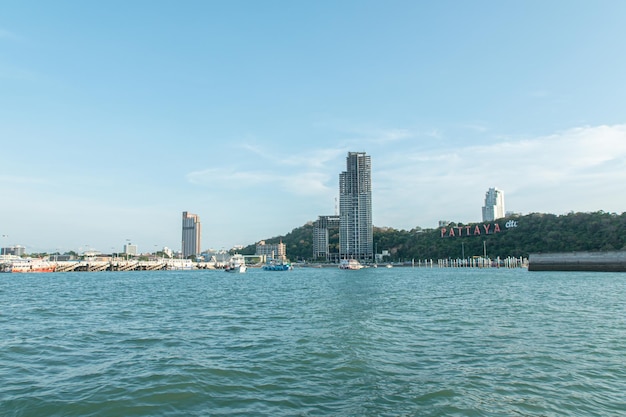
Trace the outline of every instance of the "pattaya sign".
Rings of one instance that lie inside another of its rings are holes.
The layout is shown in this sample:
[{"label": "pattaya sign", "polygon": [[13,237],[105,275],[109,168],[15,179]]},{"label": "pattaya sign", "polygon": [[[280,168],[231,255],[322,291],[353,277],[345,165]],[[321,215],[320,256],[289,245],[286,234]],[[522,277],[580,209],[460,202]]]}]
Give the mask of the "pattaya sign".
[{"label": "pattaya sign", "polygon": [[[489,235],[499,233],[502,231],[501,226],[497,223],[485,223],[481,224],[447,227],[443,227],[440,229],[441,237],[450,237],[473,236]],[[517,228],[517,221],[510,220],[505,223],[505,229]]]}]

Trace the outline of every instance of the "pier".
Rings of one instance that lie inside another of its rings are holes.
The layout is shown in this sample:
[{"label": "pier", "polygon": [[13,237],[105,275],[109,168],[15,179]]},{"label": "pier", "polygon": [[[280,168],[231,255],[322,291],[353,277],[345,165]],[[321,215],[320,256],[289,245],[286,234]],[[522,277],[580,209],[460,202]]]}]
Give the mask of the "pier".
[{"label": "pier", "polygon": [[531,254],[529,260],[529,271],[584,271],[607,272],[626,272],[626,251],[614,251],[610,252],[581,252],[559,253]]},{"label": "pier", "polygon": [[90,272],[113,271],[146,271],[171,270],[209,269],[208,265],[202,265],[193,263],[189,260],[171,259],[165,260],[138,261],[134,260],[118,260],[108,261],[92,260],[70,261],[62,261],[50,262],[56,266],[55,272]]}]

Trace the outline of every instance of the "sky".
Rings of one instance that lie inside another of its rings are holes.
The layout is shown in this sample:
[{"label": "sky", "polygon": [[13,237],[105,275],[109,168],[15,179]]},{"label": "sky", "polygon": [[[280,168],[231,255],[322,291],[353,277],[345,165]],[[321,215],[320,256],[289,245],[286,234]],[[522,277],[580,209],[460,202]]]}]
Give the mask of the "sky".
[{"label": "sky", "polygon": [[255,0],[201,1],[111,0],[104,2],[7,0],[0,8],[0,246],[23,245],[27,253],[97,250],[106,253],[120,251],[128,241],[141,252],[180,247],[183,210],[201,216],[203,249],[226,249],[281,235],[336,210],[339,173],[345,170],[349,151],[366,152],[372,159],[373,225],[408,230],[417,227],[436,228],[439,220],[479,223],[486,190],[494,186],[504,191],[506,211],[522,213],[626,212],[626,81],[626,2],[619,0],[483,1]]}]

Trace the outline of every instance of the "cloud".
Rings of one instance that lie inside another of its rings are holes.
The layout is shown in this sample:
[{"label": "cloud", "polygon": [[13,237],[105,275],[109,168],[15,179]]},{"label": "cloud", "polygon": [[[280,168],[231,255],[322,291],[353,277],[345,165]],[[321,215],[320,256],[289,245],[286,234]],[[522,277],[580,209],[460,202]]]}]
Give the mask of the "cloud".
[{"label": "cloud", "polygon": [[[371,137],[369,140],[369,142],[381,145],[397,142],[416,136],[412,132],[407,129],[389,129],[387,130],[375,131],[371,133]],[[433,132],[429,132],[431,135]],[[438,133],[434,132],[435,135]]]},{"label": "cloud", "polygon": [[251,189],[260,185],[270,194],[274,189],[300,196],[327,194],[331,189],[327,184],[332,180],[328,174],[322,172],[308,171],[296,173],[289,171],[272,172],[268,171],[224,169],[213,168],[204,170],[192,172],[187,175],[187,180],[194,185],[209,186],[215,189],[225,190],[230,189]]},{"label": "cloud", "polygon": [[[379,146],[364,143],[359,149],[373,156],[374,224],[409,229],[416,226],[433,227],[442,219],[467,222],[480,220],[485,191],[492,186],[504,190],[507,209],[519,212],[544,212],[591,211],[601,209],[612,212],[626,206],[626,199],[620,189],[626,177],[626,125],[609,126],[585,126],[538,137],[512,138],[495,138],[496,142],[488,145],[479,144],[453,145],[444,141],[434,143],[413,143],[402,146]],[[213,167],[188,173],[187,179],[191,184],[215,190],[242,190],[249,196],[254,195],[259,203],[270,204],[262,194],[282,193],[281,198],[290,196],[308,201],[311,207],[322,201],[329,201],[337,194],[339,173],[345,169],[343,158],[348,150],[355,150],[342,145],[328,149],[314,149],[305,153],[279,156],[263,147],[247,143],[240,147],[257,158],[230,166]],[[387,136],[397,138],[408,137],[406,132]],[[319,213],[309,213],[312,218]]]},{"label": "cloud", "polygon": [[[440,149],[426,153],[420,153],[406,156],[411,160],[420,163],[413,168],[422,180],[434,181],[446,172],[457,178],[479,177],[492,178],[492,181],[529,182],[543,183],[547,180],[557,183],[564,181],[570,182],[584,175],[586,170],[626,156],[626,125],[611,126],[587,127],[573,129],[553,135],[509,141],[483,146],[470,146],[452,149]],[[610,172],[611,177],[626,174]]]},{"label": "cloud", "polygon": [[[501,141],[491,145],[469,145],[464,147],[446,148],[393,155],[394,164],[383,164],[381,170],[373,174],[378,218],[390,226],[396,221],[409,228],[420,223],[431,226],[439,219],[450,219],[460,221],[479,221],[485,191],[493,185],[504,190],[507,208],[516,211],[542,211],[554,213],[603,209],[613,211],[626,207],[626,198],[622,190],[626,175],[626,125],[580,127],[540,137]],[[404,207],[409,214],[400,220],[397,207]]]},{"label": "cloud", "polygon": [[269,163],[273,166],[294,166],[314,168],[321,168],[326,166],[329,161],[334,161],[341,155],[348,151],[343,147],[338,147],[321,149],[308,151],[304,153],[295,153],[273,149],[267,146],[257,145],[246,142],[238,146],[239,147],[263,159],[265,164]]}]

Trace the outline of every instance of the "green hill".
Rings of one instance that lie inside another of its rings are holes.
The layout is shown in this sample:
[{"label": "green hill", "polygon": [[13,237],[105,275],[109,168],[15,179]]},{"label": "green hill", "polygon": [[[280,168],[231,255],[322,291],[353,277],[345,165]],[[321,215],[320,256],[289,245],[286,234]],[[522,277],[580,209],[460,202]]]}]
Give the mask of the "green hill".
[{"label": "green hill", "polygon": [[[374,227],[374,244],[378,254],[387,249],[391,255],[385,261],[405,261],[423,259],[438,259],[482,256],[485,252],[488,257],[527,257],[530,253],[551,252],[626,250],[626,212],[621,215],[599,211],[590,213],[569,213],[565,215],[534,213],[526,215],[513,216],[493,222],[473,224],[452,223],[444,229],[423,229],[419,227],[409,230],[401,230],[385,227]],[[267,243],[277,243],[281,241],[286,244],[287,256],[292,260],[312,260],[312,245],[313,223],[308,223],[285,235],[266,239]],[[244,248],[244,253],[254,254],[255,244]]]}]

